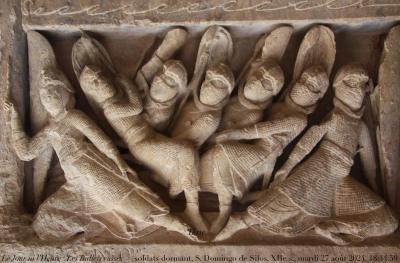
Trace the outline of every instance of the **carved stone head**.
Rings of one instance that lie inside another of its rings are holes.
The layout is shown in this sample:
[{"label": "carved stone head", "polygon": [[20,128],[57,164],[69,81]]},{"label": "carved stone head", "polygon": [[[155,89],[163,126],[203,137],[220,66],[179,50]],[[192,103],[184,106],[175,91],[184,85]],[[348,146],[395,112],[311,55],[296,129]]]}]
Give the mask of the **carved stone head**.
[{"label": "carved stone head", "polygon": [[180,61],[174,60],[169,60],[163,65],[163,69],[154,77],[152,84],[150,88],[150,96],[155,100],[159,102],[165,102],[171,100],[179,94],[181,94],[185,92],[187,85],[187,72],[184,66]]},{"label": "carved stone head", "polygon": [[349,107],[354,110],[360,109],[363,105],[365,95],[366,91],[366,84],[368,83],[369,79],[368,75],[364,68],[358,65],[346,65],[341,68],[336,75],[333,86],[335,91],[335,97],[344,103]]},{"label": "carved stone head", "polygon": [[80,81],[81,87],[86,95],[88,95],[100,103],[114,96],[117,92],[117,88],[111,83],[110,79],[105,76],[100,67],[92,65],[87,65],[83,70],[80,76]]},{"label": "carved stone head", "polygon": [[279,93],[284,83],[284,74],[282,70],[279,65],[273,62],[267,62],[258,68],[247,80],[245,84],[243,94],[246,99],[256,104],[265,102],[267,101]]},{"label": "carved stone head", "polygon": [[329,86],[329,81],[328,76],[326,72],[322,67],[318,66],[312,66],[304,71],[299,79],[290,91],[289,95],[293,102],[298,105],[304,107],[309,107],[315,105],[325,94]]},{"label": "carved stone head", "polygon": [[40,99],[43,106],[48,113],[53,117],[55,117],[68,110],[74,107],[75,105],[74,91],[70,85],[69,82],[63,74],[63,73],[55,69],[46,69],[41,71],[41,82],[42,84],[39,93]]},{"label": "carved stone head", "polygon": [[227,99],[230,95],[234,87],[234,77],[232,72],[228,66],[221,63],[208,69],[205,75],[205,79],[202,84],[200,88],[200,92],[199,96],[200,102],[206,105],[213,106],[218,104]]}]

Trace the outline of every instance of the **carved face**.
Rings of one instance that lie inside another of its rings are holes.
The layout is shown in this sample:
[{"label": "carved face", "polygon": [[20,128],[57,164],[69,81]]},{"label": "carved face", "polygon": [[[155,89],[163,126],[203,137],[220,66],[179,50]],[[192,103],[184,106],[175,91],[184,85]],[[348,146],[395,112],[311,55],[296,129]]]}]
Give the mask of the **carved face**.
[{"label": "carved face", "polygon": [[352,109],[356,110],[360,109],[363,105],[363,103],[366,91],[365,86],[367,81],[356,77],[351,75],[345,77],[342,81],[335,86],[335,96],[344,103]]},{"label": "carved face", "polygon": [[107,77],[103,74],[99,68],[95,66],[86,66],[81,74],[80,80],[81,86],[84,92],[95,98],[98,102],[102,102],[112,97],[116,94],[117,90]]},{"label": "carved face", "polygon": [[205,104],[208,105],[212,106],[216,105],[221,102],[227,97],[231,94],[228,87],[225,82],[220,79],[210,78],[206,78],[201,87],[200,92],[200,101]]},{"label": "carved face", "polygon": [[290,96],[293,101],[298,105],[306,107],[311,106],[317,103],[319,99],[323,97],[327,89],[329,84],[328,77],[324,70],[319,67],[312,67],[303,72],[300,78],[290,91]]},{"label": "carved face", "polygon": [[71,97],[72,95],[63,87],[61,85],[49,84],[44,88],[40,89],[39,93],[41,102],[43,106],[46,110],[51,116],[55,117],[62,113],[66,111],[68,105],[72,98]]},{"label": "carved face", "polygon": [[283,85],[284,78],[281,70],[279,66],[268,69],[264,67],[260,67],[257,71],[255,71],[253,75],[249,77],[245,85],[244,90],[244,94],[245,98],[255,103],[262,103],[270,99],[274,96],[279,93]]},{"label": "carved face", "polygon": [[163,102],[168,101],[175,97],[177,95],[178,91],[178,85],[177,80],[170,76],[164,72],[164,73],[155,76],[151,86],[150,89],[150,96],[155,100],[159,102]]},{"label": "carved face", "polygon": [[206,105],[213,106],[217,105],[228,97],[229,97],[233,89],[234,83],[234,78],[232,73],[228,66],[222,63],[213,67],[206,71],[206,75],[204,80],[200,88],[200,92],[199,96],[200,102]]}]

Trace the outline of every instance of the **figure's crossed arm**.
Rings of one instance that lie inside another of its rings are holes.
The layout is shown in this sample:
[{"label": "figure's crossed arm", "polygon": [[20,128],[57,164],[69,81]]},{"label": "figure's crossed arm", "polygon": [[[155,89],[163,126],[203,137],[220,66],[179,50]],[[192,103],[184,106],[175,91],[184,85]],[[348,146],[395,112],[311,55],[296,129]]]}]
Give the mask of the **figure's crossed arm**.
[{"label": "figure's crossed arm", "polygon": [[304,129],[306,123],[301,119],[297,117],[287,117],[283,119],[262,122],[243,128],[239,129],[235,129],[224,131],[216,135],[216,141],[219,142],[237,140],[252,140],[257,139],[266,138],[275,134],[289,132],[296,128]]},{"label": "figure's crossed arm", "polygon": [[324,124],[312,126],[303,136],[297,144],[291,153],[289,157],[283,166],[279,170],[275,175],[274,181],[274,185],[278,184],[285,180],[294,167],[304,159],[315,147],[319,143],[326,133],[328,129],[327,123]]}]

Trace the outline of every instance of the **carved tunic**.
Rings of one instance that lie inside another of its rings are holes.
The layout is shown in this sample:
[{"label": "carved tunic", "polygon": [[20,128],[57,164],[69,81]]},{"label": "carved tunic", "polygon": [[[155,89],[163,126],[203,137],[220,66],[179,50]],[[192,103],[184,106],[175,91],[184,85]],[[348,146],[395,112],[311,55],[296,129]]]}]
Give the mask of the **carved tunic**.
[{"label": "carved tunic", "polygon": [[[319,138],[324,137],[317,151],[303,164],[296,168],[286,182],[280,187],[282,192],[288,195],[292,201],[309,213],[316,216],[339,216],[345,214],[354,214],[367,212],[383,205],[384,201],[367,188],[355,182],[354,183],[352,178],[343,179],[348,176],[353,165],[353,159],[357,151],[361,129],[366,129],[365,124],[359,119],[344,114],[339,110],[335,110],[328,122],[312,128],[314,133],[318,134]],[[315,141],[310,141],[308,145],[304,145],[305,149],[310,145],[315,145]]]},{"label": "carved tunic", "polygon": [[266,172],[273,169],[276,160],[283,150],[306,126],[307,122],[307,118],[305,114],[296,112],[282,105],[276,105],[275,109],[271,111],[268,122],[263,122],[256,124],[252,130],[248,133],[248,139],[263,137],[257,140],[252,144],[248,144],[237,142],[226,142],[216,145],[202,156],[201,165],[201,186],[203,190],[214,192],[221,187],[226,188],[234,197],[241,198],[251,188],[252,184]]},{"label": "carved tunic", "polygon": [[[71,110],[61,122],[52,124],[28,152],[35,153],[40,149],[40,145],[50,142],[56,152],[64,171],[67,182],[41,205],[36,215],[33,227],[39,236],[46,239],[63,239],[85,230],[86,226],[79,224],[93,224],[87,217],[94,218],[96,222],[109,230],[113,235],[127,239],[133,238],[136,234],[134,229],[123,230],[127,223],[134,225],[136,220],[151,222],[153,215],[168,214],[169,210],[162,201],[138,180],[129,181],[121,175],[120,171],[114,162],[101,152],[113,151],[112,142],[98,129],[93,129],[95,124],[79,111]],[[129,220],[118,222],[105,222],[96,216],[103,213],[119,214],[113,210],[122,202],[127,199],[138,199],[142,199],[137,208],[137,214],[132,214]],[[76,222],[70,222],[73,225],[66,224],[62,227],[58,226],[59,222],[68,222],[71,216],[81,218]],[[24,157],[24,147],[17,142],[15,146],[17,151]],[[83,133],[79,130],[85,130],[86,134],[93,143],[86,142]],[[51,220],[57,218],[62,221]],[[140,209],[144,207],[148,209]]]},{"label": "carved tunic", "polygon": [[218,130],[222,131],[224,130],[238,128],[243,128],[250,125],[255,124],[261,121],[263,117],[263,113],[264,109],[249,108],[242,104],[238,98],[239,97],[235,97],[230,100],[228,105],[224,109],[222,119]]},{"label": "carved tunic", "polygon": [[173,115],[175,111],[175,107],[178,100],[178,96],[176,96],[172,99],[168,101],[164,102],[158,102],[152,99],[149,94],[146,98],[144,108],[143,116],[145,119],[152,127],[158,131],[162,131],[167,128]]},{"label": "carved tunic", "polygon": [[177,121],[174,126],[172,133],[172,137],[189,141],[193,143],[199,148],[218,128],[221,118],[222,113],[220,109],[203,110],[200,106],[200,109],[194,101],[190,101],[185,104]]},{"label": "carved tunic", "polygon": [[[277,233],[296,234],[307,230],[314,226],[324,218],[338,219],[349,217],[355,222],[376,222],[375,217],[383,220],[389,220],[390,224],[397,224],[389,208],[384,210],[385,201],[366,187],[349,176],[354,156],[357,152],[360,139],[367,128],[364,123],[360,120],[360,116],[349,116],[336,108],[328,120],[323,124],[310,128],[295,148],[290,158],[301,158],[315,147],[322,138],[320,145],[317,151],[303,163],[296,167],[283,183],[270,191],[259,200],[252,204],[248,209],[248,213],[261,221],[266,229]],[[273,218],[280,218],[279,224],[275,226]],[[380,211],[383,215],[377,217],[376,211]],[[288,220],[282,220],[286,215]],[[365,215],[361,218],[356,216]],[[363,224],[368,227],[368,223]]]}]

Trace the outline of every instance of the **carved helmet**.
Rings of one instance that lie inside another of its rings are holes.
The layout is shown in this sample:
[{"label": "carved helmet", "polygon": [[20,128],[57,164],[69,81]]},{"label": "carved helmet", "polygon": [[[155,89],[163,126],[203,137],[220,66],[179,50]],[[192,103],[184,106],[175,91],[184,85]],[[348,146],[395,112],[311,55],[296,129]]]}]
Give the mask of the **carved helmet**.
[{"label": "carved helmet", "polygon": [[162,72],[166,75],[174,79],[175,81],[178,85],[178,93],[181,94],[185,93],[187,89],[187,81],[188,81],[186,68],[185,67],[181,61],[175,60],[169,60],[164,63]]},{"label": "carved helmet", "polygon": [[55,68],[44,68],[40,73],[41,85],[40,89],[40,93],[45,92],[51,92],[51,89],[58,89],[58,92],[61,97],[61,99],[64,104],[66,108],[73,108],[75,104],[75,100],[74,95],[75,92],[69,81],[61,71]]}]

